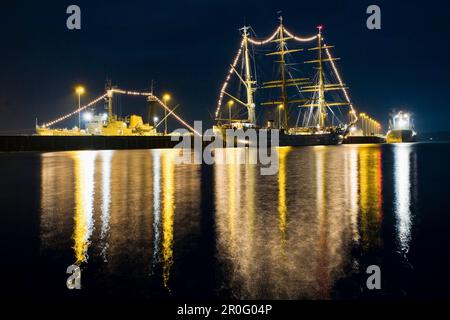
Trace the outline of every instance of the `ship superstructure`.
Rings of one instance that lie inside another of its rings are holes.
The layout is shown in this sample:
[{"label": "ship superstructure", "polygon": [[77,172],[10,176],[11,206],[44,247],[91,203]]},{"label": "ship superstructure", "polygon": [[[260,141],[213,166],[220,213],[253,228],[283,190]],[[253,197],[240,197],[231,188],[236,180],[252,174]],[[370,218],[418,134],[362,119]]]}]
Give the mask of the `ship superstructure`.
[{"label": "ship superstructure", "polygon": [[389,130],[386,136],[386,141],[389,143],[413,142],[417,140],[416,139],[417,135],[414,128],[413,120],[411,114],[404,111],[399,111],[392,116],[389,122]]},{"label": "ship superstructure", "polygon": [[[133,114],[127,117],[122,118],[113,113],[114,92],[117,90],[111,86],[110,82],[107,82],[104,98],[106,113],[101,113],[96,115],[89,113],[89,117],[86,121],[85,128],[75,127],[72,129],[58,129],[52,128],[48,125],[40,126],[36,125],[36,131],[37,135],[56,136],[81,136],[90,135],[113,136],[150,136],[161,135],[157,131],[155,126],[148,123],[144,123],[141,116]],[[152,93],[149,97],[153,97]]]}]

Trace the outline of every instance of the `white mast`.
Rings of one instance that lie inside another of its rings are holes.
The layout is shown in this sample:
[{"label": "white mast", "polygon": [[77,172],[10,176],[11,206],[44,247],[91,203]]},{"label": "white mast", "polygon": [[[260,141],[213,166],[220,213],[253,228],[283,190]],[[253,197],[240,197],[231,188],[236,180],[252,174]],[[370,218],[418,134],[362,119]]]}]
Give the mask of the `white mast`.
[{"label": "white mast", "polygon": [[251,76],[250,62],[248,46],[248,28],[249,27],[245,26],[241,29],[243,30],[244,48],[244,52],[245,74],[245,82],[247,94],[247,102],[246,104],[248,112],[248,122],[255,124],[256,120],[255,119],[255,106],[253,98],[253,94],[254,90],[253,85],[254,81],[252,81]]},{"label": "white mast", "polygon": [[318,60],[319,68],[318,66],[319,74],[318,102],[319,108],[319,117],[320,129],[324,131],[325,125],[325,120],[326,114],[325,105],[324,82],[323,78],[322,47],[322,36],[321,29],[322,31],[322,26],[318,26],[318,37],[317,35],[318,43],[318,56],[319,54]]}]

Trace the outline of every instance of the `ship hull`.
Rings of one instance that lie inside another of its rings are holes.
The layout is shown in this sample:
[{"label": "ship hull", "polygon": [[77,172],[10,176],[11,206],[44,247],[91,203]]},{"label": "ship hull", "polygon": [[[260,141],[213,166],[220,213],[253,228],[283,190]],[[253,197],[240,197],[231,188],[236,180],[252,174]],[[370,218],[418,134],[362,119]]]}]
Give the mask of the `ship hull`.
[{"label": "ship hull", "polygon": [[305,146],[328,145],[337,145],[342,144],[343,140],[343,136],[341,134],[337,133],[310,134],[286,134],[280,131],[279,144],[281,146]]},{"label": "ship hull", "polygon": [[416,135],[414,131],[412,130],[390,130],[387,134],[386,138],[386,142],[389,143],[394,143],[411,142],[415,142],[416,140]]},{"label": "ship hull", "polygon": [[[342,133],[338,132],[317,133],[297,134],[290,134],[280,130],[277,146],[306,146],[329,145],[339,145],[343,143],[343,137]],[[267,135],[267,139],[263,139],[264,143],[268,146],[274,146],[271,140],[271,131],[265,129],[263,134]],[[227,138],[226,131],[222,128],[217,128],[216,126],[216,130],[220,132],[222,136],[224,147],[227,146],[227,140],[230,140]],[[231,139],[235,141],[228,146],[236,147],[237,146],[242,146],[242,140],[240,144],[237,139],[234,135]],[[257,132],[258,141],[256,145],[260,146],[261,133],[260,129],[255,129]]]}]

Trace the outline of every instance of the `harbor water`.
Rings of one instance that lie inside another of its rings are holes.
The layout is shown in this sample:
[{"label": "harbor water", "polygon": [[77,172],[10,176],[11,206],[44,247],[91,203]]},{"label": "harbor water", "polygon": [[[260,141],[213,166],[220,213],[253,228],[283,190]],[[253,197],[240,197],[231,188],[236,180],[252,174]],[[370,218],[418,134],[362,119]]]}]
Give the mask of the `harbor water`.
[{"label": "harbor water", "polygon": [[[0,153],[0,221],[2,290],[16,297],[112,297],[168,299],[318,299],[449,298],[450,286],[450,202],[449,183],[450,143],[407,143],[391,145],[355,145],[278,148],[279,169],[276,175],[261,175],[258,165],[235,162],[228,164],[176,164],[176,149],[56,152],[52,153]],[[81,290],[68,290],[66,269],[74,263],[81,267]],[[366,268],[376,264],[381,270],[381,290],[368,290]],[[226,153],[233,159],[246,156],[247,149],[227,149]]]}]

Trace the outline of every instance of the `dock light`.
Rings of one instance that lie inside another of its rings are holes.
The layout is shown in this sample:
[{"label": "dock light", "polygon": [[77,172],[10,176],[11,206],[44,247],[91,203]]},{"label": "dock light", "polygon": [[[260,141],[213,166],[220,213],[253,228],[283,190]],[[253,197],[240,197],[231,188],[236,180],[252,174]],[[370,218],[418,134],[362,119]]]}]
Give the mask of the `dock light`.
[{"label": "dock light", "polygon": [[76,93],[79,95],[81,95],[85,93],[85,88],[83,86],[80,86],[76,87]]},{"label": "dock light", "polygon": [[169,93],[168,95],[167,93],[163,95],[163,99],[166,104],[166,101],[170,101],[171,97]]},{"label": "dock light", "polygon": [[[164,130],[164,134],[167,134],[167,108],[164,108],[164,124],[165,128]],[[165,106],[168,107],[167,102],[168,104],[168,100],[169,102],[171,98],[170,94],[167,93],[163,95],[163,101]]]},{"label": "dock light", "polygon": [[83,119],[88,122],[92,120],[92,115],[93,117],[92,113],[88,112],[85,112],[83,115]]},{"label": "dock light", "polygon": [[78,96],[78,108],[79,122],[78,127],[80,131],[81,129],[81,95],[85,93],[85,88],[82,86],[77,86],[75,90],[75,91]]},{"label": "dock light", "polygon": [[234,104],[234,101],[233,100],[229,100],[227,104],[228,104],[229,110],[229,122],[231,126],[232,120],[231,113],[231,109]]}]

